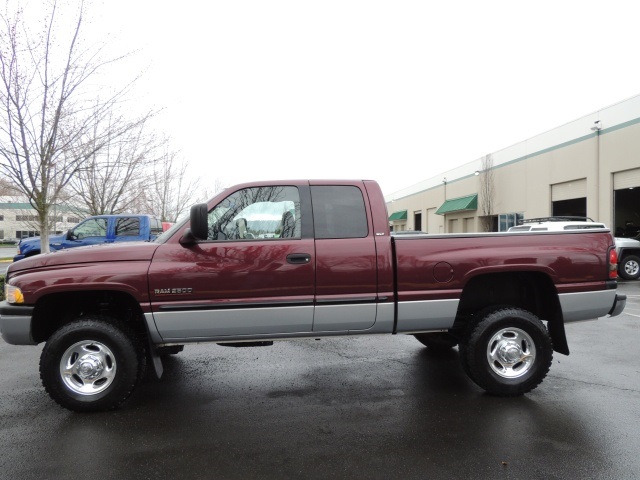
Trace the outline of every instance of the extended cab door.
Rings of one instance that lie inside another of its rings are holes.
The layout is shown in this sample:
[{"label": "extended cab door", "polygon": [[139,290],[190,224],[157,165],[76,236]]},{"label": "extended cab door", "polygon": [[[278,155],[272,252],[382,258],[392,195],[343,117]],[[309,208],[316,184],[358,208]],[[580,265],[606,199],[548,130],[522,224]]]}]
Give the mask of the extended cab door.
[{"label": "extended cab door", "polygon": [[331,331],[366,330],[373,326],[376,321],[378,284],[375,237],[363,186],[350,184],[338,185],[324,185],[312,182],[311,189],[316,247],[316,305],[313,332]]},{"label": "extended cab door", "polygon": [[151,264],[149,274],[151,307],[158,331],[165,341],[236,338],[244,336],[312,332],[315,271],[315,258],[309,184],[295,182],[291,185],[260,186],[240,188],[210,207],[208,218],[208,240],[182,246],[173,238],[158,248]]}]

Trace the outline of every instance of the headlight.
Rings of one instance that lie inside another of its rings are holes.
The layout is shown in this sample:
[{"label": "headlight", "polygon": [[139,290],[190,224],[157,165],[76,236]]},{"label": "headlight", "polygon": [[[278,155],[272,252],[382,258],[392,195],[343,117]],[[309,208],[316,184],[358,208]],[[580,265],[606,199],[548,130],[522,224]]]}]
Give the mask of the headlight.
[{"label": "headlight", "polygon": [[24,303],[24,297],[21,291],[18,287],[12,286],[14,285],[5,284],[5,298],[8,303],[15,304],[19,304]]}]

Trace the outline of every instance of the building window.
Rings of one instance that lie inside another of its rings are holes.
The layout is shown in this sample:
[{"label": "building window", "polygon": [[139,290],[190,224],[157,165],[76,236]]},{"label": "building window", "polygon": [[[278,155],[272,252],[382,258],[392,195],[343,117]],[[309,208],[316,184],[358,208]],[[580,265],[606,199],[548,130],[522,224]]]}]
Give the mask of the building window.
[{"label": "building window", "polygon": [[499,231],[507,231],[511,227],[518,225],[524,218],[524,215],[521,213],[511,213],[507,214],[499,214]]},{"label": "building window", "polygon": [[48,216],[49,222],[63,222],[63,218],[62,216],[58,216],[54,217],[52,216]]},{"label": "building window", "polygon": [[4,221],[4,215],[0,215],[0,221]]},{"label": "building window", "polygon": [[16,217],[16,221],[37,221],[38,219],[39,218],[35,215],[17,215]]},{"label": "building window", "polygon": [[79,223],[80,219],[77,217],[67,217],[67,223]]},{"label": "building window", "polygon": [[3,240],[4,238],[4,230],[0,230],[0,240]]},{"label": "building window", "polygon": [[27,238],[32,237],[39,236],[39,232],[37,231],[16,231],[16,238],[19,239]]}]

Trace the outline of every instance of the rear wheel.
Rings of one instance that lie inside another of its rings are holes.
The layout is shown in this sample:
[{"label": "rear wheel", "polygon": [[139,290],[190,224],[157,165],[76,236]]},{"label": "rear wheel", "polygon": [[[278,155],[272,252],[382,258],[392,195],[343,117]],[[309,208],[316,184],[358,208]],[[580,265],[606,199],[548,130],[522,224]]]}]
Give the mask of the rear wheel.
[{"label": "rear wheel", "polygon": [[145,360],[144,351],[136,340],[133,332],[110,317],[96,315],[84,317],[63,326],[48,339],[42,352],[40,362],[40,376],[46,391],[60,405],[70,410],[81,412],[110,410],[120,406],[132,393],[144,372]]},{"label": "rear wheel", "polygon": [[536,316],[525,310],[517,308],[503,308],[489,313],[481,319],[471,331],[464,347],[461,352],[461,360],[465,371],[473,381],[489,393],[502,396],[512,396],[524,394],[536,388],[544,379],[551,365],[553,353],[551,339],[545,326]]}]

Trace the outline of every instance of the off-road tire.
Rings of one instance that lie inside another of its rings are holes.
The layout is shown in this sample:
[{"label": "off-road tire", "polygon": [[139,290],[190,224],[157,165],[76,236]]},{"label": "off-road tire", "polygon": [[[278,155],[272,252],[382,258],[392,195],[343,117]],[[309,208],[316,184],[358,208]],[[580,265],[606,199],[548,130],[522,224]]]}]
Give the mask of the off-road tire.
[{"label": "off-road tire", "polygon": [[45,389],[52,399],[63,407],[76,412],[91,412],[115,409],[124,403],[132,393],[144,374],[146,362],[145,352],[142,342],[138,341],[132,329],[110,317],[101,315],[89,315],[62,326],[48,339],[43,349],[40,360],[40,377]]},{"label": "off-road tire", "polygon": [[488,312],[470,331],[469,335],[460,351],[460,356],[463,369],[474,382],[490,394],[501,396],[517,396],[532,391],[543,381],[551,366],[553,351],[550,335],[542,322],[532,313],[520,308],[508,307]]}]

